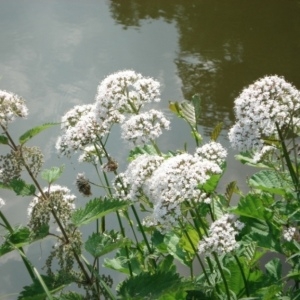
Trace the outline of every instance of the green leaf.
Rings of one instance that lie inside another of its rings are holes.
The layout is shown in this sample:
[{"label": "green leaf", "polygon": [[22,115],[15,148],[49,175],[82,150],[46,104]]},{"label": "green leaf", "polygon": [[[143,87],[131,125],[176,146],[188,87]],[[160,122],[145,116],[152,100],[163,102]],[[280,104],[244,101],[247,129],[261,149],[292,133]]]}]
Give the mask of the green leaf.
[{"label": "green leaf", "polygon": [[[191,254],[192,257],[193,255],[194,257],[195,253],[194,249],[197,249],[197,246],[199,242],[199,237],[197,231],[192,227],[190,227],[186,229],[186,231],[190,239],[191,240],[188,239],[186,235],[183,235],[180,240],[180,245],[182,248],[183,249]],[[190,240],[192,241],[193,246],[191,245]]]},{"label": "green leaf", "polygon": [[190,266],[192,262],[191,254],[185,251],[184,250],[181,245],[181,240],[179,236],[176,233],[172,232],[168,232],[165,236],[164,241],[167,247],[168,251],[171,255],[182,263],[187,266]]},{"label": "green leaf", "polygon": [[50,184],[51,184],[57,180],[62,174],[64,170],[65,165],[63,165],[59,167],[53,167],[50,169],[46,169],[41,172],[41,177]]},{"label": "green leaf", "polygon": [[272,214],[268,208],[273,204],[274,200],[274,199],[266,194],[249,194],[246,196],[241,198],[238,204],[237,208],[236,208],[231,211],[240,216],[245,216],[261,220],[268,220],[272,219]]},{"label": "green leaf", "polygon": [[5,241],[4,242],[0,247],[0,256],[5,255],[5,254],[15,250],[16,248],[20,248],[24,246],[28,245],[36,241],[44,238],[48,235],[49,231],[49,226],[45,224],[46,225],[42,225],[38,232],[36,232],[34,238],[32,235],[31,237],[31,232],[28,227],[22,226],[13,229],[13,232],[8,234],[4,237]]},{"label": "green leaf", "polygon": [[123,247],[130,244],[130,240],[126,238],[123,238],[121,234],[113,230],[109,231],[111,232],[104,232],[100,234],[96,233],[94,233],[90,236],[89,237],[85,244],[85,248],[93,257],[97,258],[115,250],[121,247]]},{"label": "green leaf", "polygon": [[85,225],[90,223],[97,219],[102,217],[112,212],[128,207],[128,206],[132,204],[126,201],[122,201],[117,199],[108,199],[96,198],[94,199],[89,201],[84,208],[81,208],[74,211],[71,218],[73,223],[77,226]]},{"label": "green leaf", "polygon": [[238,160],[242,163],[251,166],[261,168],[269,168],[269,165],[265,164],[261,162],[257,163],[253,158],[254,157],[254,153],[252,152],[246,151],[248,152],[242,152],[235,156],[236,159]]},{"label": "green leaf", "polygon": [[282,268],[282,266],[279,258],[274,258],[265,265],[266,271],[268,275],[269,280],[271,280],[274,284],[281,280]]},{"label": "green leaf", "polygon": [[69,292],[66,294],[61,294],[58,299],[57,297],[56,299],[56,297],[53,299],[62,300],[84,300],[84,297],[81,295],[74,292]]},{"label": "green leaf", "polygon": [[197,125],[194,105],[190,102],[185,100],[186,101],[178,102],[169,102],[169,109],[173,112],[179,117],[184,119],[189,123],[192,128],[195,128]]},{"label": "green leaf", "polygon": [[184,286],[178,274],[175,274],[171,272],[160,272],[160,271],[154,274],[146,273],[142,273],[134,277],[129,278],[124,281],[120,286],[118,292],[118,296],[120,296],[124,299],[133,299],[137,300],[144,299],[158,299],[165,294],[169,293],[170,291],[174,291],[183,290]]},{"label": "green leaf", "polygon": [[273,251],[277,252],[282,253],[280,238],[281,232],[276,226],[269,222],[257,219],[249,218],[245,217],[241,217],[239,220],[245,224],[245,226],[242,231],[243,235],[243,240],[247,243],[255,242],[258,248],[259,247]]},{"label": "green leaf", "polygon": [[274,194],[282,195],[286,195],[288,193],[292,193],[293,189],[293,186],[291,185],[291,181],[290,181],[279,176],[278,172],[276,172],[272,170],[263,170],[251,176],[249,180],[249,185],[254,188]]},{"label": "green leaf", "polygon": [[33,283],[29,286],[25,286],[21,292],[18,298],[18,300],[45,300],[47,295],[41,283],[45,284],[51,295],[52,294],[56,293],[61,290],[67,285],[71,283],[73,281],[69,278],[60,276],[61,277],[52,277],[44,275],[40,275],[41,280],[37,279],[35,279]]},{"label": "green leaf", "polygon": [[116,254],[115,258],[110,259],[106,257],[104,259],[104,266],[106,267],[128,275],[130,275],[128,262],[130,262],[131,268],[134,275],[140,274],[142,270],[141,268],[143,267],[140,260],[138,260],[138,255],[137,250],[129,249],[129,258],[127,258],[128,253],[128,249],[123,248],[119,248],[119,249]]},{"label": "green leaf", "polygon": [[134,159],[138,156],[143,154],[156,155],[157,155],[157,151],[155,149],[153,145],[145,145],[142,147],[136,147],[130,151],[129,156],[129,160],[133,160]]},{"label": "green leaf", "polygon": [[200,186],[200,189],[209,194],[210,193],[214,192],[223,174],[213,174],[204,184]]},{"label": "green leaf", "polygon": [[29,228],[25,227],[17,227],[19,228],[15,228],[13,233],[9,233],[5,238],[5,239],[4,243],[0,246],[0,256],[1,256],[14,250],[30,243],[31,241],[30,236],[30,232]]},{"label": "green leaf", "polygon": [[223,124],[222,122],[221,122],[217,124],[213,130],[210,137],[212,141],[216,141],[218,138],[222,130]]},{"label": "green leaf", "polygon": [[35,136],[46,129],[50,128],[51,127],[59,125],[61,123],[45,123],[45,124],[35,127],[27,131],[19,137],[19,140],[20,144],[24,144],[33,137]]},{"label": "green leaf", "polygon": [[13,179],[10,181],[10,185],[11,187],[17,195],[24,196],[30,196],[35,194],[36,189],[34,185],[25,183],[26,182],[21,179]]},{"label": "green leaf", "polygon": [[201,118],[201,101],[200,96],[199,94],[195,94],[194,96],[193,94],[191,101],[194,107],[196,122],[196,123],[200,123],[199,122]]},{"label": "green leaf", "polygon": [[4,135],[0,135],[0,144],[8,144],[8,138]]}]

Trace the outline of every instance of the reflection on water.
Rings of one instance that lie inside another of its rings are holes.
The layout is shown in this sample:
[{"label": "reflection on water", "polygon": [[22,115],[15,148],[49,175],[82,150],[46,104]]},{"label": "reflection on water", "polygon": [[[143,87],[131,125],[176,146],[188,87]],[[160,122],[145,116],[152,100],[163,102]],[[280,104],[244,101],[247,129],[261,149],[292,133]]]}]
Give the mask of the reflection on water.
[{"label": "reflection on water", "polygon": [[250,1],[231,0],[227,1],[214,0],[210,1],[200,0],[189,1],[181,0],[156,1],[146,4],[138,0],[123,1],[119,0],[112,0],[110,6],[112,17],[125,28],[136,28],[141,26],[143,20],[163,19],[167,22],[175,22],[178,33],[178,40],[179,50],[174,60],[177,68],[177,72],[182,81],[182,91],[185,99],[190,99],[196,93],[201,94],[203,117],[200,124],[209,127],[223,120],[227,129],[233,122],[232,106],[233,100],[244,86],[265,75],[280,74],[300,88],[300,60],[299,56],[300,46],[300,6],[299,1],[269,0],[265,1],[256,0]]},{"label": "reflection on water", "polygon": [[[30,111],[29,119],[25,123],[15,122],[13,130],[16,138],[27,129],[45,122],[59,121],[61,116],[74,105],[93,102],[98,82],[113,72],[124,69],[133,69],[145,75],[154,77],[162,83],[162,109],[167,110],[168,100],[190,99],[196,93],[201,94],[202,117],[200,123],[207,134],[217,122],[223,121],[227,130],[233,123],[233,101],[244,86],[266,74],[280,74],[300,88],[300,17],[300,6],[298,0],[208,0],[155,0],[151,1],[129,0],[86,1],[76,0],[56,0],[39,2],[34,0],[20,1],[0,1],[0,89],[7,89],[24,97],[27,101]],[[20,290],[23,285],[31,282],[17,257],[7,256],[0,263],[0,295]],[[46,155],[45,168],[64,163],[69,166],[68,162],[58,159],[54,153],[55,140],[59,130],[55,128],[35,138],[33,142],[41,146]],[[8,191],[1,192],[1,198],[8,199],[5,211],[12,220],[26,222],[25,212],[30,199],[17,199]],[[190,142],[188,129],[181,121],[172,123],[172,133],[163,138],[165,148],[183,147],[185,141]],[[245,170],[235,163],[231,155],[228,163],[230,170],[224,179],[226,183],[245,176]],[[72,187],[77,172],[86,171],[74,164],[67,168],[60,183]],[[125,147],[116,147],[112,140],[113,157],[125,160],[126,154]],[[32,258],[41,257],[40,264],[46,258],[45,249],[41,250],[38,245],[35,250],[31,248]],[[228,147],[225,129],[223,143]],[[79,197],[80,206],[83,200]]]}]

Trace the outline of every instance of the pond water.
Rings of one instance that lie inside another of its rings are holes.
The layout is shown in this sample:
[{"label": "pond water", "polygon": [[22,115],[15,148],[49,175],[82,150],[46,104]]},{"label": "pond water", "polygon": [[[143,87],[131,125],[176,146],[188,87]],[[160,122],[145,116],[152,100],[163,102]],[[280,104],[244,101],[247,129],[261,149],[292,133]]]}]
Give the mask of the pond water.
[{"label": "pond water", "polygon": [[[14,123],[12,129],[13,135],[17,137],[27,129],[46,122],[59,121],[61,116],[76,104],[93,103],[98,83],[108,75],[119,70],[131,69],[159,80],[162,85],[162,100],[160,106],[166,112],[170,101],[189,99],[196,93],[200,94],[202,114],[200,122],[202,134],[208,139],[212,129],[219,121],[224,123],[221,140],[225,146],[229,147],[226,134],[228,129],[234,122],[233,101],[244,86],[265,75],[280,74],[300,89],[300,0],[209,0],[177,0],[151,1],[127,0],[95,1],[64,0],[40,1],[29,0],[23,1],[0,1],[0,88],[14,92],[26,98],[30,113],[28,120]],[[0,299],[15,299],[22,286],[31,283],[17,255],[8,254],[0,259]],[[61,181],[71,187],[77,172],[81,172],[83,167],[57,157],[54,147],[59,128],[54,128],[32,140],[32,144],[38,144],[45,153],[45,167],[66,163],[66,170]],[[7,203],[3,210],[13,223],[23,223],[27,222],[26,209],[30,199],[16,198],[9,192],[1,190],[0,195]],[[171,131],[161,143],[164,149],[182,148],[185,142],[192,143],[187,126],[181,121],[174,118]],[[229,149],[228,172],[223,180],[224,185],[235,179],[243,186],[244,179],[252,172],[234,161],[234,151]],[[112,146],[115,157],[119,160],[125,159],[128,149],[113,139]],[[42,264],[45,258],[45,245],[38,245],[30,256]]]}]

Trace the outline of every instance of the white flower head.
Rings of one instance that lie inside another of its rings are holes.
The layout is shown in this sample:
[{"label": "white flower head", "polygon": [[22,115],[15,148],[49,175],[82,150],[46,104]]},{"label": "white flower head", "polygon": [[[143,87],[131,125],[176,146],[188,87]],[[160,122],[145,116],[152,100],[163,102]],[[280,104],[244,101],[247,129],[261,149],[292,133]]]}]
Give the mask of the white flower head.
[{"label": "white flower head", "polygon": [[160,92],[159,90],[160,86],[159,82],[151,78],[143,77],[142,75],[131,70],[124,70],[110,75],[103,80],[99,85],[96,97],[96,114],[100,121],[107,123],[107,126],[116,123],[122,123],[124,120],[124,113],[138,113],[143,106],[147,103],[160,101]]},{"label": "white flower head", "polygon": [[227,152],[220,143],[214,142],[216,141],[212,141],[202,146],[197,148],[195,152],[195,156],[198,156],[206,159],[210,161],[214,162],[219,165],[220,165],[225,162],[225,160],[227,156]]},{"label": "white flower head", "polygon": [[20,97],[19,96],[4,90],[0,90],[0,124],[5,127],[15,119],[15,117],[19,117],[26,118],[28,114],[28,110],[24,100]]},{"label": "white flower head", "polygon": [[63,154],[68,155],[73,151],[82,150],[87,146],[94,143],[99,138],[103,136],[107,133],[109,129],[104,124],[100,124],[96,118],[93,108],[93,105],[84,105],[83,109],[79,110],[79,106],[72,110],[62,117],[64,133],[58,139],[56,143],[56,148],[59,152]]},{"label": "white flower head", "polygon": [[181,202],[188,201],[205,202],[207,197],[206,193],[205,193],[198,187],[203,184],[210,178],[212,174],[220,174],[222,171],[220,167],[214,162],[204,159],[200,159],[189,154],[185,153],[171,157],[166,160],[155,170],[150,178],[146,181],[144,190],[149,200],[154,203],[153,219],[163,227],[174,226],[181,214]]},{"label": "white flower head", "polygon": [[169,130],[170,121],[165,118],[163,112],[152,109],[150,111],[136,115],[131,116],[128,120],[121,125],[122,134],[122,138],[129,142],[133,145],[143,145],[147,143],[152,140],[154,140],[162,134],[163,129]]},{"label": "white flower head", "polygon": [[283,231],[283,237],[286,241],[291,242],[294,238],[295,240],[296,228],[297,227],[292,227],[292,226],[288,228]]},{"label": "white flower head", "polygon": [[235,250],[239,247],[239,243],[235,239],[236,235],[238,235],[240,230],[244,227],[244,224],[239,221],[234,221],[234,215],[226,214],[219,219],[212,223],[210,228],[208,237],[206,237],[199,242],[198,249],[200,253],[208,253],[215,252],[219,254],[224,254],[229,253]]},{"label": "white flower head", "polygon": [[254,149],[259,151],[264,145],[264,139],[272,137],[278,137],[275,121],[281,129],[286,124],[293,123],[295,127],[299,125],[294,123],[298,121],[297,114],[299,114],[300,104],[300,92],[294,86],[287,82],[282,77],[276,76],[267,76],[258,80],[243,90],[241,94],[235,99],[235,113],[237,121],[233,127],[229,130],[229,138],[233,147],[241,151]]},{"label": "white flower head", "polygon": [[144,185],[147,179],[151,177],[153,173],[161,164],[164,160],[161,156],[144,154],[135,158],[128,166],[127,170],[123,173],[119,174],[116,178],[114,182],[114,186],[116,191],[116,197],[127,200],[133,201],[137,201],[143,194]]}]

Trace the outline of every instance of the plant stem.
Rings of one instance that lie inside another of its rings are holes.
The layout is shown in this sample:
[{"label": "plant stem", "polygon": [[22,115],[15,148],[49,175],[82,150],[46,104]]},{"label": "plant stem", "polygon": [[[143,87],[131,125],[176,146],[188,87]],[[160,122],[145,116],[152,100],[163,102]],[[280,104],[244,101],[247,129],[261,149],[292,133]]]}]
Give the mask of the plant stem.
[{"label": "plant stem", "polygon": [[250,295],[250,294],[247,281],[245,275],[244,271],[238,257],[236,256],[238,255],[234,255],[234,257],[238,265],[241,272],[242,277],[244,282],[245,289],[247,297],[251,296]]}]

